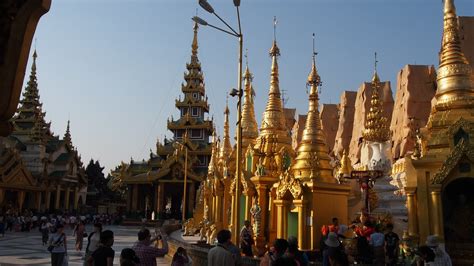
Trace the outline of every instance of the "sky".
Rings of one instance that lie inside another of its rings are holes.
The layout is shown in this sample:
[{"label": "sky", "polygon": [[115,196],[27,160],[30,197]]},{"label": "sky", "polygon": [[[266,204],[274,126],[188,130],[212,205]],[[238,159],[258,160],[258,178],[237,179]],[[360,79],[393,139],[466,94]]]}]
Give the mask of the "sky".
[{"label": "sky", "polygon": [[[106,167],[106,173],[122,161],[147,159],[150,149],[155,150],[156,139],[173,136],[166,128],[167,119],[180,115],[174,105],[174,100],[180,95],[186,63],[190,61],[193,23],[190,18],[197,14],[213,25],[223,26],[217,18],[201,9],[196,0],[53,0],[50,11],[43,16],[38,25],[31,51],[36,47],[38,55],[37,64],[39,89],[47,120],[52,122],[53,132],[62,136],[70,118],[73,144],[77,147],[86,166],[91,157]],[[442,31],[442,0],[241,0],[242,29],[244,36],[244,49],[248,49],[248,65],[254,76],[253,86],[256,92],[255,111],[259,125],[266,102],[269,85],[271,61],[268,54],[273,38],[273,16],[277,17],[276,36],[281,53],[279,61],[280,73],[280,87],[287,95],[286,107],[297,108],[297,113],[306,114],[307,108],[306,79],[311,67],[312,33],[316,35],[317,67],[323,82],[321,97],[321,103],[338,103],[343,90],[356,90],[362,82],[370,80],[374,67],[374,52],[378,53],[378,72],[381,79],[391,81],[393,92],[396,88],[397,73],[406,64],[437,65]],[[199,53],[212,115],[219,134],[223,132],[223,113],[228,91],[237,85],[237,67],[238,45],[237,39],[208,27],[199,27]],[[231,0],[209,0],[216,12],[233,26],[237,26],[235,9]],[[474,0],[455,0],[458,16],[474,16]],[[232,98],[228,100],[231,113],[231,134],[234,135],[236,101]],[[30,69],[30,59],[25,77],[25,85]]]}]

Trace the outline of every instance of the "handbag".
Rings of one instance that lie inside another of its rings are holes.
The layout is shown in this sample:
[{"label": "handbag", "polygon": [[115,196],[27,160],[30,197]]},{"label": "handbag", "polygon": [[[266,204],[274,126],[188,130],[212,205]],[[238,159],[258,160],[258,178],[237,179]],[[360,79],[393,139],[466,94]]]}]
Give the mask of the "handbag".
[{"label": "handbag", "polygon": [[56,245],[57,245],[62,242],[62,240],[64,236],[64,234],[62,234],[58,240],[54,242],[54,244],[48,246],[47,250],[51,253]]}]

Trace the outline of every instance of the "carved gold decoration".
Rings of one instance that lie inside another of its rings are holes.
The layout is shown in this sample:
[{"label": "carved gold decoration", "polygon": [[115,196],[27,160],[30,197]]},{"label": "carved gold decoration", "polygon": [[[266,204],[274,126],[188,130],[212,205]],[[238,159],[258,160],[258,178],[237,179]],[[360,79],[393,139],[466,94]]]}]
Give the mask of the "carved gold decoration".
[{"label": "carved gold decoration", "polygon": [[447,157],[442,166],[432,178],[431,180],[431,184],[442,184],[447,177],[451,172],[458,164],[461,158],[465,156],[472,162],[474,162],[474,146],[470,145],[462,138],[454,148],[450,155]]},{"label": "carved gold decoration", "polygon": [[295,200],[296,199],[300,199],[301,196],[303,192],[303,188],[301,182],[292,175],[290,171],[285,171],[287,172],[282,173],[280,177],[280,180],[277,187],[276,194],[277,199],[282,199],[285,195],[287,191],[289,191]]}]

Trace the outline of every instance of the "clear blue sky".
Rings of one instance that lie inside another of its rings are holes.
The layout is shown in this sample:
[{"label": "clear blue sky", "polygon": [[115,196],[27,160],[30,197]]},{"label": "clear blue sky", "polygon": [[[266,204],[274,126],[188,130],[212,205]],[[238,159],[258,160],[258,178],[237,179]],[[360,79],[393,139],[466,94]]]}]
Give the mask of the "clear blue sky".
[{"label": "clear blue sky", "polygon": [[[36,32],[38,57],[38,81],[47,121],[51,120],[54,133],[63,135],[68,118],[70,118],[73,141],[86,165],[90,158],[98,159],[108,170],[123,161],[146,159],[150,148],[154,150],[156,139],[172,135],[166,128],[167,118],[179,116],[173,102],[179,95],[186,63],[190,58],[192,35],[192,16],[196,14],[197,1],[185,0],[53,0],[51,10],[41,19]],[[382,79],[392,81],[392,90],[396,89],[396,74],[406,64],[436,64],[442,30],[442,0],[242,0],[241,13],[246,47],[249,51],[249,66],[254,75],[254,87],[256,91],[256,115],[259,124],[265,105],[269,83],[270,63],[268,53],[273,37],[272,18],[278,16],[277,38],[281,52],[280,64],[280,88],[286,90],[289,96],[288,107],[296,107],[299,113],[306,113],[307,105],[305,83],[311,62],[312,32],[316,33],[317,65],[323,81],[322,103],[338,103],[342,90],[356,90],[362,82],[370,79],[373,71],[373,52],[379,53],[379,73]],[[199,55],[205,76],[206,89],[217,128],[221,133],[226,94],[237,83],[237,40],[210,28],[201,27],[199,34]],[[210,0],[217,12],[234,26],[236,15],[231,0]],[[474,16],[474,0],[455,0],[459,16]],[[218,24],[217,19],[200,9],[197,13],[211,23]],[[235,101],[230,99],[231,111],[235,109]],[[230,122],[235,123],[235,110]]]}]

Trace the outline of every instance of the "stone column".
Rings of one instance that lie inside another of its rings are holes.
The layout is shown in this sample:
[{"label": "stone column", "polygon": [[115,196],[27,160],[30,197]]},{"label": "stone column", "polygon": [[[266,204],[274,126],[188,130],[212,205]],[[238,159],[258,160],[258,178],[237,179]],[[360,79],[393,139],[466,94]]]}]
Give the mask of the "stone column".
[{"label": "stone column", "polygon": [[409,236],[413,237],[417,237],[419,234],[418,230],[417,211],[415,193],[415,188],[406,188],[407,201],[408,213],[408,232]]},{"label": "stone column", "polygon": [[310,248],[306,246],[307,241],[306,238],[307,229],[306,226],[306,205],[304,201],[302,200],[294,200],[293,202],[297,209],[298,215],[298,231],[297,235],[298,241],[298,246],[302,249],[307,249]]},{"label": "stone column", "polygon": [[276,207],[277,211],[277,238],[280,238],[287,239],[288,219],[288,207],[287,207],[289,202],[284,200],[274,200],[274,203]]},{"label": "stone column", "polygon": [[41,212],[42,211],[41,208],[42,194],[41,193],[43,192],[39,191],[37,192],[36,192],[35,196],[35,200],[36,202],[35,207],[38,212]]},{"label": "stone column", "polygon": [[69,210],[70,206],[70,189],[68,186],[65,191],[65,210]]},{"label": "stone column", "polygon": [[18,206],[20,211],[22,211],[25,198],[25,194],[26,195],[25,191],[18,191],[17,198]]},{"label": "stone column", "polygon": [[55,210],[58,210],[60,207],[60,203],[61,189],[61,185],[57,185],[56,193],[55,204]]},{"label": "stone column", "polygon": [[257,248],[259,252],[259,256],[263,255],[265,251],[265,246],[267,242],[267,240],[265,236],[265,232],[267,232],[268,222],[267,217],[268,219],[268,214],[267,216],[268,210],[268,185],[264,183],[257,183],[256,188],[258,196],[258,205],[260,206],[261,210],[261,214],[260,231],[259,229],[260,234],[257,236],[255,236],[256,248]]},{"label": "stone column", "polygon": [[49,211],[51,206],[50,207],[51,203],[51,192],[49,189],[46,191],[45,200],[45,211]]},{"label": "stone column", "polygon": [[138,197],[138,185],[136,184],[133,185],[132,198],[132,208],[131,206],[132,211],[137,211]]},{"label": "stone column", "polygon": [[77,186],[74,191],[74,210],[76,211],[78,210],[79,200],[79,189]]},{"label": "stone column", "polygon": [[[160,207],[162,203],[161,200],[161,183],[160,181],[157,185],[156,183],[155,192],[155,208],[156,216],[154,217],[158,217],[158,215],[160,212]],[[128,198],[127,199],[128,201]]]},{"label": "stone column", "polygon": [[0,205],[3,203],[5,195],[5,189],[0,188]]},{"label": "stone column", "polygon": [[441,239],[444,239],[443,226],[442,206],[441,195],[441,187],[436,186],[431,192],[431,207],[432,213],[431,211],[432,229],[432,233],[436,235]]}]

